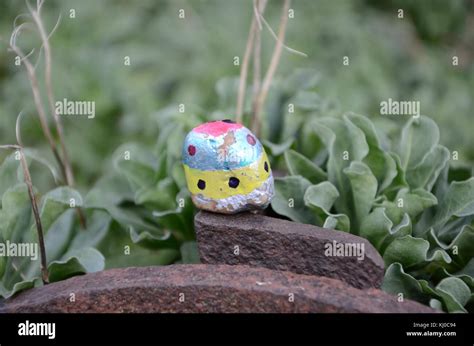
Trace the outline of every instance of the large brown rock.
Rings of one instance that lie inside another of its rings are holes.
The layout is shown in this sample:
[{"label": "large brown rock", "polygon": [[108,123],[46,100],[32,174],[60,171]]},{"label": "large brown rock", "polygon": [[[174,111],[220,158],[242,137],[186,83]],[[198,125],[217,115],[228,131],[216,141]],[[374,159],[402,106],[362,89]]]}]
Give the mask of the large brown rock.
[{"label": "large brown rock", "polygon": [[[244,213],[233,215],[222,215],[200,211],[195,218],[195,225],[201,261],[207,264],[242,264],[303,274],[323,276],[339,279],[355,287],[360,288],[380,287],[384,272],[384,264],[382,258],[373,246],[366,240],[348,233],[318,227],[250,213]],[[326,256],[326,246],[331,246],[336,243],[342,246],[363,244],[364,250],[363,260],[359,260],[356,256]]]},{"label": "large brown rock", "polygon": [[310,276],[239,265],[200,265],[175,265],[159,267],[150,267],[115,269],[71,278],[67,280],[28,290],[0,304],[0,312],[32,313],[59,312],[176,312],[182,313],[213,312],[234,313],[257,312],[287,313],[294,312],[390,312],[427,313],[436,311],[413,301],[398,302],[396,297],[375,289],[359,290],[340,281],[324,277]]}]

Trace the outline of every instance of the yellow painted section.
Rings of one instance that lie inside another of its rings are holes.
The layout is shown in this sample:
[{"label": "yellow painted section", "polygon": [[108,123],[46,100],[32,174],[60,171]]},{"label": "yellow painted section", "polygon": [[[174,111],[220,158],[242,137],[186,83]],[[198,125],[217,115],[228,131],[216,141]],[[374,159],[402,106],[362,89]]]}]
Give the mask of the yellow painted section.
[{"label": "yellow painted section", "polygon": [[[262,151],[261,159],[245,167],[227,171],[217,170],[200,170],[191,168],[184,163],[185,174],[188,188],[192,194],[201,194],[206,197],[214,199],[220,199],[230,197],[239,194],[247,194],[257,188],[270,176],[271,172],[270,164],[267,157],[266,153]],[[240,182],[237,188],[230,188],[228,182],[231,177],[237,177]],[[199,189],[197,185],[200,179],[204,181],[206,185],[204,190]],[[269,172],[265,172],[264,165],[267,161]]]}]

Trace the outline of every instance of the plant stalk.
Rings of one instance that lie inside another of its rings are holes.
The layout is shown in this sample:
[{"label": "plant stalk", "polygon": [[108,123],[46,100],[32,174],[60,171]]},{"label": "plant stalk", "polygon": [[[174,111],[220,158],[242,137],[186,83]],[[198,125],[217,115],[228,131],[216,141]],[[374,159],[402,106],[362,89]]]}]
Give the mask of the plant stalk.
[{"label": "plant stalk", "polygon": [[[254,47],[254,43],[257,31],[259,31],[261,25],[256,13],[255,12],[251,22],[249,34],[248,36],[240,73],[238,92],[237,98],[236,119],[237,123],[242,123],[243,119],[243,112],[245,100],[246,84],[250,59]],[[260,0],[257,8],[261,13],[266,6],[267,0]]]},{"label": "plant stalk", "polygon": [[261,124],[262,112],[271,84],[274,75],[279,63],[284,43],[285,36],[288,19],[288,12],[290,5],[290,0],[285,0],[284,2],[280,20],[278,39],[272,55],[269,67],[267,71],[259,94],[256,101],[255,111],[252,123],[252,130],[256,136],[260,135],[261,128]]}]

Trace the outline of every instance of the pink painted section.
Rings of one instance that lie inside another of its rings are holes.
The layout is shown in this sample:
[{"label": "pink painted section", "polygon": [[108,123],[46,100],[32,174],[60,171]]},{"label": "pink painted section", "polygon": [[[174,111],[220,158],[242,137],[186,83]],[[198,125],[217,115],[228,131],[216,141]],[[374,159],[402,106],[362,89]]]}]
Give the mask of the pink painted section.
[{"label": "pink painted section", "polygon": [[200,133],[208,134],[214,136],[218,136],[223,134],[229,131],[230,130],[238,129],[244,127],[240,124],[236,123],[229,123],[221,121],[215,121],[211,122],[208,122],[200,125],[193,129],[193,131]]}]

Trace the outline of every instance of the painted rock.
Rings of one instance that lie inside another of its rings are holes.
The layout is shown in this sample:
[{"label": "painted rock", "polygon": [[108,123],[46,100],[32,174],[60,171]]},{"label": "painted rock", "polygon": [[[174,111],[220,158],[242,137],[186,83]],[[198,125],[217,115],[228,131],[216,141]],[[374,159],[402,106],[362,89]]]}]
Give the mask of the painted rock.
[{"label": "painted rock", "polygon": [[274,193],[274,183],[269,161],[262,145],[252,132],[242,125],[229,120],[208,122],[200,125],[189,132],[185,139],[182,155],[187,185],[191,193],[193,202],[198,208],[210,211],[228,214],[247,210],[267,208]]}]

